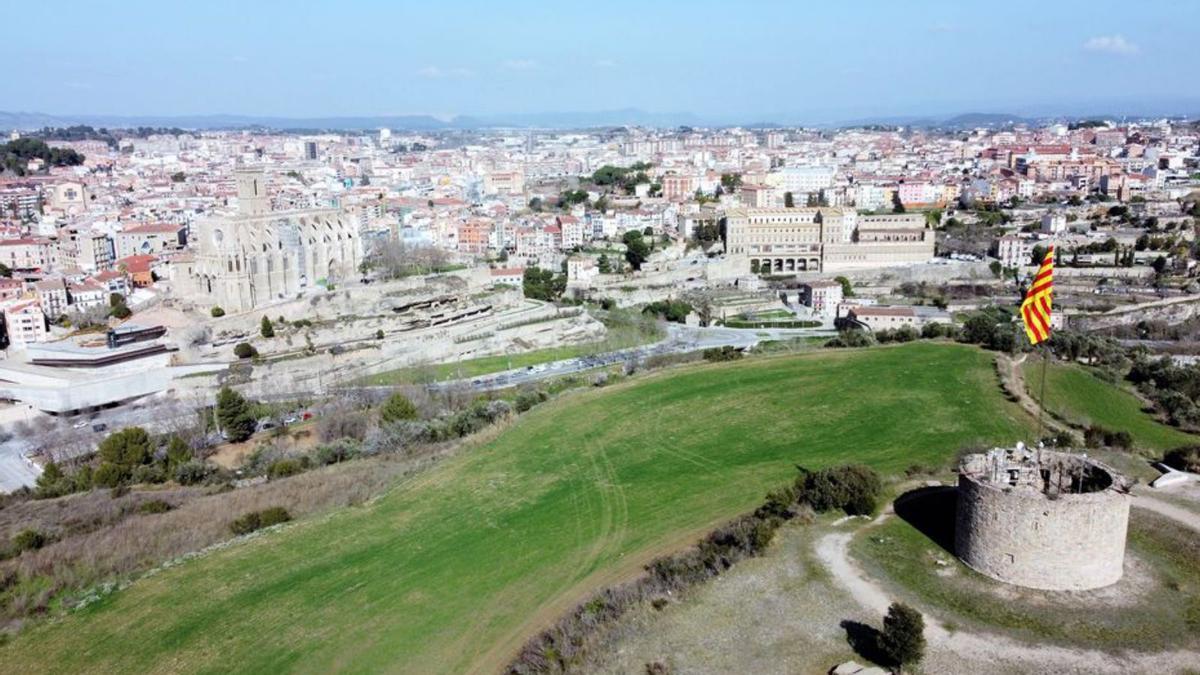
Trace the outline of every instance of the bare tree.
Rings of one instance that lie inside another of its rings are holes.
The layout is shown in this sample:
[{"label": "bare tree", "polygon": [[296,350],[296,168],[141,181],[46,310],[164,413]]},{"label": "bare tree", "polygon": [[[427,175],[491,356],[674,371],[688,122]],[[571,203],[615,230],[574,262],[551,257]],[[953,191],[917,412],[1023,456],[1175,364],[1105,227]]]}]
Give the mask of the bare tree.
[{"label": "bare tree", "polygon": [[365,266],[384,278],[394,278],[431,273],[444,266],[450,258],[448,252],[433,246],[423,245],[410,245],[402,241],[389,239],[374,243],[366,258]]}]

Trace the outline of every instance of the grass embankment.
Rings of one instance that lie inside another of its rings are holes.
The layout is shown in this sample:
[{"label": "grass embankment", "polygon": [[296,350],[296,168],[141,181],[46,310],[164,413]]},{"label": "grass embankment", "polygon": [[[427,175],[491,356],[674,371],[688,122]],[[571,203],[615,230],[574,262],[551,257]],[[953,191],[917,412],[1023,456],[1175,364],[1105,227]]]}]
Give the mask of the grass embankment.
[{"label": "grass embankment", "polygon": [[[1144,402],[1125,385],[1113,385],[1100,379],[1080,365],[1051,362],[1047,371],[1046,384],[1046,410],[1071,424],[1084,427],[1094,424],[1113,431],[1128,431],[1133,438],[1137,447],[1158,451],[1200,442],[1199,437],[1161,423],[1143,410]],[[1041,381],[1041,359],[1030,357],[1022,367],[1027,390],[1034,400],[1039,400]]]},{"label": "grass embankment", "polygon": [[657,342],[665,337],[665,331],[651,319],[634,315],[605,320],[607,331],[605,337],[598,341],[505,354],[423,366],[414,366],[387,371],[362,378],[361,384],[380,386],[427,383],[452,379],[469,378],[571,358],[620,350]]},{"label": "grass embankment", "polygon": [[994,581],[968,568],[909,523],[895,517],[858,535],[852,545],[852,553],[872,577],[885,579],[901,599],[913,601],[951,626],[967,629],[1001,630],[1023,640],[1052,642],[1068,646],[1110,650],[1129,649],[1144,651],[1171,648],[1194,648],[1200,641],[1200,544],[1191,532],[1163,517],[1135,509],[1130,522],[1129,554],[1140,563],[1116,586],[1089,592],[1056,592],[1025,589]]},{"label": "grass embankment", "polygon": [[856,460],[890,473],[915,463],[944,464],[963,444],[1009,442],[1032,433],[1032,420],[999,394],[990,355],[969,346],[921,344],[707,365],[655,374],[609,388],[565,396],[535,409],[496,439],[416,476],[375,502],[290,527],[164,571],[58,621],[30,628],[0,650],[0,659],[12,672],[278,671],[436,672],[495,671],[531,636],[592,590],[637,572],[651,556],[686,545],[714,524],[754,507],[766,491],[794,478],[796,463],[815,468]]}]

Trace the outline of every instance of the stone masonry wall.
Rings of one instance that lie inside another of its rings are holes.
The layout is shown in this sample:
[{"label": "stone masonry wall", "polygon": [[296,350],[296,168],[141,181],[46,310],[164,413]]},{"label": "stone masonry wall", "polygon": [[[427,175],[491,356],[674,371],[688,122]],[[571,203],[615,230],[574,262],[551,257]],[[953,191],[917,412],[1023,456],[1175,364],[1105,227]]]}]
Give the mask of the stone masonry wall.
[{"label": "stone masonry wall", "polygon": [[1130,501],[1129,495],[1112,490],[1081,494],[1065,494],[1052,499],[1040,492],[1025,490],[1007,490],[1000,486],[980,482],[964,472],[959,478],[956,523],[956,551],[961,560],[976,571],[1001,581],[1027,587],[1050,590],[1083,590],[1103,587],[1117,582],[1122,577]]}]

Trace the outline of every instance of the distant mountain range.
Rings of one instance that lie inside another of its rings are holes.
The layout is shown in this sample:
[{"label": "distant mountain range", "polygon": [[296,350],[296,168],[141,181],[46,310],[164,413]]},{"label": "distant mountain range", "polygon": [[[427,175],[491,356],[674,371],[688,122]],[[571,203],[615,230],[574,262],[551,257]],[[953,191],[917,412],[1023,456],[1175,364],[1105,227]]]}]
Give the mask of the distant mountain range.
[{"label": "distant mountain range", "polygon": [[740,126],[752,128],[766,128],[790,126],[812,126],[830,128],[878,125],[929,128],[957,128],[998,127],[1021,123],[1036,124],[1055,119],[1109,118],[1123,119],[1117,116],[1085,115],[1026,117],[1004,113],[968,113],[951,116],[885,116],[821,123],[803,122],[799,115],[781,115],[781,121],[757,121],[751,123],[702,117],[691,113],[656,113],[633,108],[593,112],[527,113],[503,115],[461,116],[444,119],[428,115],[289,117],[224,114],[169,116],[154,115],[130,116],[84,114],[76,115],[54,115],[37,112],[0,112],[0,129],[30,130],[83,124],[99,128],[174,127],[199,130],[261,128],[281,130],[370,130],[384,127],[396,130],[433,131],[511,128],[572,129],[632,126],[667,128],[682,126]]}]

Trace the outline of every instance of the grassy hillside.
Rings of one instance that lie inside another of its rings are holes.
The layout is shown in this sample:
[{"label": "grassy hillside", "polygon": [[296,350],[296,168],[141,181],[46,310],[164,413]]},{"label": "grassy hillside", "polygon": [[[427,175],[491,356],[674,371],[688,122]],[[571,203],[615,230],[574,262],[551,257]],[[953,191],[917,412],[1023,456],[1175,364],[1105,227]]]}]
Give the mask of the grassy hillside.
[{"label": "grassy hillside", "polygon": [[244,542],[145,579],[63,619],[29,629],[0,650],[0,660],[9,672],[279,672],[451,672],[495,670],[534,632],[597,586],[632,573],[657,552],[684,546],[715,523],[754,506],[766,490],[794,477],[796,463],[811,467],[858,460],[890,472],[917,462],[942,463],[967,442],[1011,442],[1028,434],[1033,422],[1000,396],[989,354],[966,346],[923,343],[861,351],[830,352],[697,367],[564,397],[534,410],[497,438],[402,484],[379,501]]},{"label": "grassy hillside", "polygon": [[[1046,409],[1063,419],[1084,426],[1095,424],[1114,431],[1123,430],[1130,433],[1139,447],[1161,450],[1200,442],[1200,438],[1161,423],[1142,410],[1144,404],[1135,394],[1124,387],[1112,385],[1097,378],[1080,365],[1051,362],[1046,379]],[[1024,375],[1028,391],[1035,400],[1040,397],[1041,360],[1030,358],[1024,365]]]}]

